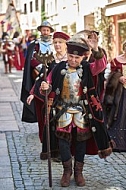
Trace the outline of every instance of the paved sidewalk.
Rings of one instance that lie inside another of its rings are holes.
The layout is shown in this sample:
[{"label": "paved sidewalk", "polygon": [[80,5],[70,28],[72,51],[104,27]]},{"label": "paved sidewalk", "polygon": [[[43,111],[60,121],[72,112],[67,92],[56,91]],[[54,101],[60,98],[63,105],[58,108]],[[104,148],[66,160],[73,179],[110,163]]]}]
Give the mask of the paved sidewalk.
[{"label": "paved sidewalk", "polygon": [[11,106],[11,102],[16,101],[18,101],[18,99],[15,93],[9,80],[7,75],[4,74],[3,63],[4,62],[0,61],[0,182],[1,190],[8,190],[6,189],[14,190],[14,186],[12,174],[10,159],[8,151],[8,147],[6,139],[6,131],[19,131],[19,129],[13,113]]},{"label": "paved sidewalk", "polygon": [[51,189],[56,190],[96,190],[126,190],[126,153],[113,153],[109,158],[108,156],[107,161],[101,159],[97,156],[92,156],[86,155],[85,159],[85,163],[83,171],[86,181],[85,187],[77,187],[72,176],[70,185],[68,188],[64,188],[60,187],[60,179],[63,171],[61,163],[57,163],[52,161],[52,182],[53,187],[49,189],[48,177],[48,173],[47,160],[41,161],[39,157],[41,150],[41,144],[38,137],[38,128],[37,123],[33,124],[26,123],[21,121],[22,108],[22,104],[20,101],[20,93],[22,77],[22,71],[17,71],[13,69],[11,74],[4,74],[3,63],[4,62],[0,61],[0,190],[47,190]]}]

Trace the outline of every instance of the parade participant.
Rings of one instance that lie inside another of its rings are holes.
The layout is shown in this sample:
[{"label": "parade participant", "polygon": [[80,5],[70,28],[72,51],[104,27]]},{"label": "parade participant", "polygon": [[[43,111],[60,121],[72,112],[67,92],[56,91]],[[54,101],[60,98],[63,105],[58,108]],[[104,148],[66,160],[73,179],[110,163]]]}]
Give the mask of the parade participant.
[{"label": "parade participant", "polygon": [[43,54],[47,52],[47,51],[52,52],[53,52],[52,37],[51,33],[55,31],[54,30],[51,25],[48,21],[43,21],[41,25],[37,27],[38,31],[42,34],[41,35],[40,39],[35,39],[37,40],[32,41],[28,47],[27,52],[26,60],[25,61],[23,77],[21,93],[21,100],[23,103],[22,121],[31,123],[33,122],[37,122],[36,111],[35,107],[34,100],[32,102],[29,106],[26,101],[28,96],[30,95],[29,93],[35,82],[35,80],[38,75],[42,65],[35,57],[35,52],[37,52],[37,54],[40,50]]},{"label": "parade participant", "polygon": [[5,34],[4,39],[1,46],[1,53],[3,54],[3,58],[5,69],[5,74],[10,73],[11,73],[12,66],[14,61],[14,50],[15,46],[13,42],[10,40],[9,41],[9,37],[10,36],[6,35]]},{"label": "parade participant", "polygon": [[67,59],[67,49],[66,42],[70,37],[69,35],[64,32],[56,32],[53,34],[53,38],[54,52],[53,54],[54,58],[54,62],[53,60],[52,64],[49,65],[48,74],[56,64],[62,62],[62,61],[66,61]]},{"label": "parade participant", "polygon": [[[55,51],[54,56],[54,61],[50,64],[48,69],[48,73],[59,63],[67,60],[67,49],[66,42],[70,37],[69,35],[63,32],[55,32],[53,35],[53,42]],[[57,142],[57,138],[55,136],[55,122],[54,122],[50,124],[50,134],[51,144],[50,142],[52,157],[57,161],[61,161],[60,158],[58,151]],[[47,149],[46,132],[46,126],[44,129],[45,134],[43,134],[42,153],[41,151],[40,155],[40,159],[47,159]],[[44,123],[39,123],[42,124],[39,127],[39,131],[41,131],[43,124]],[[42,116],[37,120],[42,122]],[[41,108],[42,110],[42,107]],[[41,135],[41,132],[40,133]]]},{"label": "parade participant", "polygon": [[[41,104],[41,107],[39,102],[38,104],[40,108],[39,110],[37,105],[37,114],[39,117],[38,121],[39,123],[39,134],[40,140],[43,144],[43,148],[41,153],[40,156],[40,157],[42,160],[47,159],[47,147],[45,146],[44,145],[46,141],[45,137],[47,136],[45,135],[44,134],[42,138],[43,124],[44,123],[43,120],[42,113],[44,114],[44,112],[42,112],[43,106]],[[99,57],[97,57],[97,53],[95,51],[94,56],[95,61],[92,63],[92,67],[96,68],[97,70],[96,74],[97,74],[103,70],[106,66],[106,58],[101,50],[99,52]],[[87,45],[88,43],[88,48],[89,46],[92,50],[97,49],[98,43],[97,36],[95,33],[91,33],[92,37],[86,41],[82,42],[85,43]],[[59,157],[57,158],[57,144],[56,146],[54,145],[58,142],[57,141],[53,134],[54,134],[54,130],[53,131],[53,133],[51,133],[50,138],[54,140],[53,141],[54,143],[51,143],[51,148],[52,154],[50,155],[54,158],[55,157],[54,161],[60,161]],[[67,38],[68,40],[68,36],[64,33],[59,32],[55,32],[53,36],[53,42],[55,43],[54,47],[57,47],[57,41],[61,40],[60,38],[61,38],[65,40]],[[40,84],[38,86],[38,82],[41,83],[42,79],[38,80],[40,81],[36,81],[35,90],[35,91],[34,93],[32,89],[31,94],[33,95],[30,95],[27,99],[27,103],[30,104],[31,104],[31,102],[34,97],[33,93],[34,94],[35,93],[35,98],[37,94],[38,97],[38,93]],[[56,49],[57,52],[54,54],[55,60],[50,64],[49,65],[49,69],[48,67],[49,72],[48,73],[52,70],[55,65],[57,65],[56,60],[57,62],[57,58],[56,55],[59,55],[59,51],[61,55],[61,52],[60,48]],[[62,52],[62,55],[65,55],[66,50],[66,42],[62,44],[62,48],[61,49],[65,49],[65,51]],[[50,130],[51,132],[53,128],[54,129],[55,129],[55,122],[54,122],[50,124]],[[101,66],[100,69],[96,67],[98,62],[100,61]],[[85,53],[88,51],[85,51],[84,54],[84,59],[85,57]],[[94,64],[96,64],[96,66],[94,67]],[[62,64],[62,61],[59,63]],[[41,97],[37,98],[39,100],[40,98]],[[37,89],[37,93],[36,92],[36,88]],[[60,37],[59,39],[58,36]],[[96,59],[95,57],[96,55]],[[63,60],[65,60],[64,58]],[[45,129],[44,131],[46,131]],[[52,140],[50,141],[52,142]],[[53,124],[53,127],[52,126]]]},{"label": "parade participant", "polygon": [[14,61],[14,65],[17,70],[23,70],[24,66],[25,59],[23,51],[22,40],[23,39],[21,35],[20,37],[20,34],[17,30],[14,34],[12,39],[15,45],[15,52],[14,56],[15,54]]},{"label": "parade participant", "polygon": [[[93,78],[95,85],[95,86],[97,90],[97,92],[102,103],[103,100],[104,88],[105,79],[104,74],[105,70],[104,70],[97,75],[93,77]],[[94,61],[95,60],[93,51],[91,49],[90,51],[90,55],[88,56],[88,60],[90,63]],[[90,30],[92,31],[89,31],[88,39],[89,39],[93,36],[90,34],[95,33],[99,38],[99,32],[95,30]],[[99,46],[98,45],[99,50],[103,50],[102,51],[106,57],[106,66],[107,64],[107,54],[105,50]]]},{"label": "parade participant", "polygon": [[28,37],[27,38],[23,37],[22,44],[24,55],[25,59],[27,54],[27,49],[30,43],[34,40],[36,40],[37,36],[37,35],[30,33],[32,34]]},{"label": "parade participant", "polygon": [[29,42],[29,38],[31,35],[31,30],[30,29],[26,29],[25,32],[25,34],[22,38],[22,45],[24,57],[26,57],[27,49]]},{"label": "parade participant", "polygon": [[123,44],[123,53],[120,55],[114,58],[110,63],[109,67],[107,68],[108,72],[109,73],[105,75],[109,75],[107,80],[106,82],[106,86],[103,104],[104,106],[104,111],[105,117],[108,127],[108,132],[111,138],[115,143],[115,147],[114,147],[113,151],[121,152],[126,151],[126,103],[125,105],[126,97],[126,40]]},{"label": "parade participant", "polygon": [[[63,32],[55,32],[53,35],[53,41],[55,52],[53,55],[54,56],[54,60],[48,65],[48,73],[59,63],[67,60],[67,49],[66,42],[70,37],[69,35]],[[42,128],[43,124],[42,115],[44,112],[42,112],[42,108],[40,99],[33,95],[29,95],[31,96],[28,96],[27,101],[28,105],[30,105],[33,98],[36,103],[36,111],[38,120],[39,132],[40,141],[42,142],[42,152],[40,154],[40,159],[44,160],[47,159],[47,146],[46,139],[47,138],[42,138],[41,133],[42,135]],[[51,154],[52,158],[56,158],[58,156],[57,145],[57,138],[55,136],[55,131],[51,129],[55,129],[55,123],[53,122],[50,127],[51,146]],[[42,79],[40,79],[40,81],[37,80],[34,87],[35,89],[37,84],[38,85],[39,81],[40,83]],[[46,137],[46,130],[44,130],[44,132],[43,136]],[[55,160],[60,161],[58,158]],[[40,104],[39,102],[40,100]],[[52,126],[53,124],[53,128]],[[43,139],[43,141],[41,140]]]},{"label": "parade participant", "polygon": [[[53,100],[52,109],[56,109],[56,114],[53,118],[57,120],[56,135],[58,138],[59,145],[59,149],[61,157],[64,170],[63,175],[60,182],[62,187],[67,187],[70,183],[70,178],[72,174],[72,160],[70,146],[71,148],[71,143],[74,143],[75,152],[74,153],[74,178],[77,186],[85,186],[85,180],[82,173],[84,162],[84,157],[86,153],[94,154],[98,154],[101,158],[105,158],[111,154],[112,150],[110,146],[110,139],[107,133],[107,129],[104,123],[102,108],[101,104],[96,92],[92,76],[97,75],[99,71],[103,69],[103,60],[101,61],[99,60],[94,63],[90,64],[83,60],[84,58],[84,52],[89,50],[88,46],[84,42],[81,38],[71,38],[67,43],[68,60],[57,65],[53,70],[47,77],[47,82],[43,81],[40,87],[40,93],[44,96],[46,90],[51,91],[49,94],[50,97],[52,93]],[[94,49],[96,54],[100,56],[101,52],[98,51],[98,47],[96,45]],[[89,148],[94,152],[89,152]],[[92,145],[88,146],[92,141]]]}]

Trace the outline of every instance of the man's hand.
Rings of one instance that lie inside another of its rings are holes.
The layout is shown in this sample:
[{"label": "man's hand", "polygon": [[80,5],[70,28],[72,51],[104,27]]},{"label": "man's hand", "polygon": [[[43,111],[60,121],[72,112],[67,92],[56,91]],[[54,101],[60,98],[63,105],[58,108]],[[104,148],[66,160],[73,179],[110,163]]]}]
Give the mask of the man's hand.
[{"label": "man's hand", "polygon": [[29,106],[34,98],[34,95],[29,95],[27,99],[27,103]]},{"label": "man's hand", "polygon": [[125,76],[121,76],[119,79],[119,80],[124,86],[126,83],[126,77]]},{"label": "man's hand", "polygon": [[44,81],[42,81],[40,88],[40,90],[44,91],[42,90],[48,90],[49,88],[49,83],[48,83]]},{"label": "man's hand", "polygon": [[86,41],[89,47],[95,51],[98,51],[98,37],[96,33],[94,31],[92,34],[91,32],[90,38],[86,39]]}]

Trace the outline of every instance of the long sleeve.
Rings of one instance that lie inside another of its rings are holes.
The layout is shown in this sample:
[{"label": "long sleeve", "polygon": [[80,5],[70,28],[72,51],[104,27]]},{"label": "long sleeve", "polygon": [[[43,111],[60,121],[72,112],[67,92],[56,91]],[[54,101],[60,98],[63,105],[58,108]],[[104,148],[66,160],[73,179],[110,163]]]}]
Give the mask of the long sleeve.
[{"label": "long sleeve", "polygon": [[97,75],[105,69],[107,64],[106,56],[105,55],[100,59],[95,59],[95,61],[91,63],[90,64],[90,69],[93,76]]},{"label": "long sleeve", "polygon": [[48,74],[47,78],[47,82],[50,84],[52,83],[52,71]]}]

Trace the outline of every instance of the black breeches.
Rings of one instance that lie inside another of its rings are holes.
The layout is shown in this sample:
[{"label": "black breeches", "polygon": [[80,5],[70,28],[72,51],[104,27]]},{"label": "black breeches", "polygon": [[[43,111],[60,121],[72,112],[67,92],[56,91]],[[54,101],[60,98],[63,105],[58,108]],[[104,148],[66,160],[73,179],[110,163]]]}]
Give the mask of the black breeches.
[{"label": "black breeches", "polygon": [[[86,152],[86,141],[77,141],[76,138],[77,133],[76,132],[76,128],[73,129],[74,132],[72,132],[72,136],[74,139],[74,146],[72,148],[76,149],[74,150],[75,154],[74,156],[75,160],[79,162],[83,162],[84,161],[84,157]],[[59,139],[59,149],[61,157],[62,162],[64,162],[68,161],[71,157],[71,143],[67,141],[64,139]]]}]

